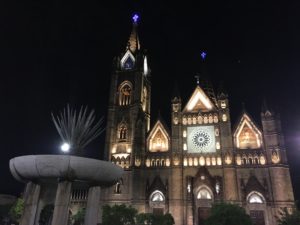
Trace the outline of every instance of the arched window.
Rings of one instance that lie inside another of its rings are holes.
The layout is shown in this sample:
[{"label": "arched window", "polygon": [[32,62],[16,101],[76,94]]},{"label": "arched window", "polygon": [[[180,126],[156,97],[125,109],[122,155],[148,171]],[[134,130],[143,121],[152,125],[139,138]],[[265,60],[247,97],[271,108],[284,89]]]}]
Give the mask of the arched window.
[{"label": "arched window", "polygon": [[248,160],[250,165],[254,164],[253,163],[253,162],[252,158],[249,158]]},{"label": "arched window", "polygon": [[157,190],[153,192],[150,196],[150,201],[153,202],[164,202],[165,200],[165,198],[162,192]]},{"label": "arched window", "polygon": [[115,184],[115,188],[114,193],[116,194],[120,194],[121,192],[121,185],[123,185],[123,181],[122,178]]},{"label": "arched window", "polygon": [[197,195],[197,199],[212,199],[212,195],[211,194],[207,188],[201,188],[198,193]]},{"label": "arched window", "polygon": [[152,159],[151,161],[151,165],[153,168],[156,164],[154,159]]},{"label": "arched window", "polygon": [[245,158],[241,159],[243,160],[243,164],[246,165],[247,163],[247,159]]},{"label": "arched window", "polygon": [[258,192],[252,191],[254,192],[252,192],[248,195],[247,200],[250,203],[259,203],[261,204],[265,202],[263,195]]},{"label": "arched window", "polygon": [[119,88],[119,105],[123,106],[131,104],[132,90],[132,84],[128,81],[126,81],[122,83]]},{"label": "arched window", "polygon": [[119,133],[119,139],[122,140],[126,140],[127,138],[127,128],[126,124],[122,123],[119,127],[118,131]]}]

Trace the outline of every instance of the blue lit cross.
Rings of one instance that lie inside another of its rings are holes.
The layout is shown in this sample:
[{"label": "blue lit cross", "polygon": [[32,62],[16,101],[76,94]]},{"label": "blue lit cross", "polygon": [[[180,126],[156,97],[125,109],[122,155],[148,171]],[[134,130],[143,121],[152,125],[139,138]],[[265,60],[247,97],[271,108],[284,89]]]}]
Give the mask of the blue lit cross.
[{"label": "blue lit cross", "polygon": [[134,16],[132,18],[135,23],[138,21],[139,17],[137,14],[134,14]]},{"label": "blue lit cross", "polygon": [[202,59],[204,60],[207,54],[207,53],[203,51],[201,54]]}]

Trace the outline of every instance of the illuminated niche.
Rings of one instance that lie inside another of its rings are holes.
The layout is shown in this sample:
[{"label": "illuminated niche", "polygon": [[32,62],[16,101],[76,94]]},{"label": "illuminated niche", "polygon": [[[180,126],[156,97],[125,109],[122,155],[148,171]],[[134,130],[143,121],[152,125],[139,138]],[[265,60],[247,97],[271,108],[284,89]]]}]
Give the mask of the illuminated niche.
[{"label": "illuminated niche", "polygon": [[278,151],[272,151],[272,156],[271,157],[272,163],[276,164],[280,162],[280,158],[279,153]]},{"label": "illuminated niche", "polygon": [[234,138],[236,147],[240,149],[257,149],[261,147],[262,143],[262,134],[246,114],[244,114],[239,124],[239,125],[234,134]]},{"label": "illuminated niche", "polygon": [[169,136],[167,132],[160,121],[157,121],[148,138],[149,150],[151,152],[164,152],[169,150],[169,146],[170,140]]}]

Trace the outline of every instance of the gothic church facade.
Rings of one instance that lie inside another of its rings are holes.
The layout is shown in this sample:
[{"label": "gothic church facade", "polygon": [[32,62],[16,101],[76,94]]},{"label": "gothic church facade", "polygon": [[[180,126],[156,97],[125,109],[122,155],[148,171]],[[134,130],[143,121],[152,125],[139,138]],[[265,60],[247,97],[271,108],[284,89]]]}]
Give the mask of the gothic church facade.
[{"label": "gothic church facade", "polygon": [[171,127],[168,127],[160,117],[154,124],[150,124],[150,108],[151,92],[150,71],[145,52],[141,49],[137,28],[137,22],[135,18],[126,50],[115,59],[111,79],[109,98],[105,153],[108,160],[124,168],[124,175],[115,186],[103,190],[100,204],[127,204],[133,206],[140,212],[148,212],[160,214],[171,213],[175,220],[175,225],[202,225],[204,220],[208,216],[213,203],[222,201],[235,203],[245,208],[255,224],[264,225],[277,225],[276,216],[280,208],[285,207],[292,208],[294,204],[294,199],[286,153],[279,116],[265,106],[262,111],[260,125],[255,122],[245,110],[233,125],[230,116],[228,97],[226,93],[221,91],[216,96],[212,88],[200,82],[192,92],[190,99],[186,102],[182,102],[180,96],[174,96],[171,100]]}]

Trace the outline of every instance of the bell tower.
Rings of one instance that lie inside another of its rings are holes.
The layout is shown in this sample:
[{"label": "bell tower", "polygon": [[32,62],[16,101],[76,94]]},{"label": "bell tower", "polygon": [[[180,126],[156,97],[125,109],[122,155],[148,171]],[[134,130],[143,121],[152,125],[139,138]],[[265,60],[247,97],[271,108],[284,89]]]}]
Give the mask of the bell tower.
[{"label": "bell tower", "polygon": [[114,58],[109,97],[109,102],[107,120],[105,151],[105,158],[126,169],[130,169],[134,164],[136,158],[140,159],[145,151],[145,146],[146,134],[149,130],[150,126],[150,103],[151,85],[149,80],[150,74],[150,70],[148,66],[147,56],[141,48],[138,33],[138,25],[139,17],[136,13],[132,18],[132,30],[126,48],[120,55]]}]

